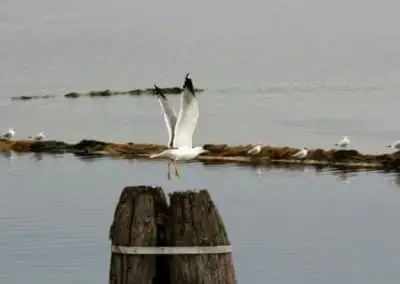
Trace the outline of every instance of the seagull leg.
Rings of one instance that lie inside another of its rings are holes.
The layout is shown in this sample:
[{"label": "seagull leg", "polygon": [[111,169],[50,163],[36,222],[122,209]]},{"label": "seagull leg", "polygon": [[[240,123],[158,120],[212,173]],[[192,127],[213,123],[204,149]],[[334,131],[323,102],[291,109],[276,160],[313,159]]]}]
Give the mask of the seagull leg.
[{"label": "seagull leg", "polygon": [[175,169],[175,173],[176,177],[178,177],[179,179],[180,176],[178,168],[176,162],[174,164]]},{"label": "seagull leg", "polygon": [[170,168],[171,164],[171,161],[168,160],[168,171],[167,176],[168,180],[171,180],[171,172]]}]

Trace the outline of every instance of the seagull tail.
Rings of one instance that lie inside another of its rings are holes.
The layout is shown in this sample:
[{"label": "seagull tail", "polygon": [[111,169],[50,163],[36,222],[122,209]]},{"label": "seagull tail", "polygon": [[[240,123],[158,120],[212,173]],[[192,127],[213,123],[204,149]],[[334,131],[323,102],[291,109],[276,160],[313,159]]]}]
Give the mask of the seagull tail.
[{"label": "seagull tail", "polygon": [[160,157],[164,157],[166,153],[166,151],[161,151],[163,152],[152,154],[150,154],[149,157],[151,159]]},{"label": "seagull tail", "polygon": [[149,157],[151,159],[156,158],[161,156],[161,153],[156,153],[158,154],[150,154]]}]

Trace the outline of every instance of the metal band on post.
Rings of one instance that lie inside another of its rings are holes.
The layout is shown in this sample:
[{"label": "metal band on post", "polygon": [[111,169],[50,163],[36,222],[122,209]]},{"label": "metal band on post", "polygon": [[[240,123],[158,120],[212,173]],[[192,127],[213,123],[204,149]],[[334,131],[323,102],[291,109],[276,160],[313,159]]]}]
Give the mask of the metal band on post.
[{"label": "metal band on post", "polygon": [[232,246],[203,246],[181,247],[155,247],[133,246],[121,246],[111,245],[111,252],[114,253],[134,255],[184,255],[188,254],[192,255],[211,254],[223,254],[232,252]]}]

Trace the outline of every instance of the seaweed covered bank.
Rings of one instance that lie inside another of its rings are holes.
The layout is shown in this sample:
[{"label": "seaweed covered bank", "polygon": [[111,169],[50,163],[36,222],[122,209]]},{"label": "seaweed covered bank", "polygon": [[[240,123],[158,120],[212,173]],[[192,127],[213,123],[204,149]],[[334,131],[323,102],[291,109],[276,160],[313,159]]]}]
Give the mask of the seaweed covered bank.
[{"label": "seaweed covered bank", "polygon": [[[200,155],[194,161],[202,162],[205,164],[228,164],[230,163],[253,166],[265,166],[273,164],[290,165],[301,165],[314,166],[320,168],[328,167],[342,169],[363,169],[393,171],[400,171],[400,151],[390,154],[369,155],[360,153],[356,150],[314,149],[309,149],[306,159],[294,159],[292,155],[300,149],[287,147],[263,146],[257,155],[248,155],[248,150],[252,148],[252,145],[247,145],[231,146],[224,144],[219,145],[211,144],[205,144],[204,147],[208,152]],[[103,157],[105,156],[129,159],[149,159],[149,155],[165,150],[167,146],[152,144],[119,143],[90,140],[85,139],[75,144],[71,144],[61,141],[8,140],[2,139],[0,142],[0,151],[12,151],[20,153],[47,153],[52,154],[69,153],[83,157]]]},{"label": "seaweed covered bank", "polygon": [[[86,93],[70,92],[64,95],[65,98],[70,99],[74,99],[82,97],[100,98],[100,97],[104,98],[107,97],[125,95],[137,96],[144,95],[150,95],[154,93],[154,88],[147,88],[145,89],[134,89],[126,91],[112,91],[108,89],[104,90],[96,90],[90,91]],[[18,101],[27,101],[41,99],[49,99],[58,97],[53,95],[33,95],[31,96],[19,96],[11,97],[11,100]],[[177,95],[181,93],[183,89],[179,87],[168,87],[160,89],[166,94]],[[196,92],[203,92],[205,89],[195,89]]]}]

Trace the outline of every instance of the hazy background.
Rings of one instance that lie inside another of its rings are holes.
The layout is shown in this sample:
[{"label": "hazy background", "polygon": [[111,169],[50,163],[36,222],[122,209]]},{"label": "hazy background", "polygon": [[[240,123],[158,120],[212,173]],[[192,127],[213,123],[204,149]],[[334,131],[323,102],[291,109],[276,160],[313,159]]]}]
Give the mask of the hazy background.
[{"label": "hazy background", "polygon": [[61,92],[99,88],[124,89],[141,86],[151,86],[155,80],[161,85],[180,85],[184,72],[191,71],[199,87],[222,86],[262,86],[270,84],[325,84],[356,85],[396,84],[400,77],[400,41],[399,20],[400,2],[396,1],[347,0],[329,1],[324,0],[270,1],[253,0],[245,1],[140,1],[122,0],[115,2],[100,0],[38,0],[34,1],[2,0],[0,4],[0,92],[14,95]]},{"label": "hazy background", "polygon": [[[123,96],[101,99],[81,98],[69,101],[61,96],[67,92],[109,88],[116,90],[151,86],[155,81],[161,86],[181,85],[186,72],[190,71],[195,85],[207,90],[199,95],[200,117],[193,144],[214,143],[242,144],[253,143],[329,149],[343,135],[349,135],[354,149],[368,153],[385,151],[383,145],[400,138],[397,121],[400,84],[400,1],[323,1],[185,1],[25,0],[0,0],[0,130],[14,126],[19,140],[43,130],[52,139],[76,142],[83,138],[123,142],[167,143],[167,135],[158,103],[153,96]],[[295,171],[262,169],[257,171],[249,167],[221,166],[204,167],[197,163],[181,165],[181,180],[167,181],[165,161],[89,160],[82,161],[72,156],[13,155],[0,153],[0,282],[9,284],[29,282],[42,283],[105,283],[108,276],[109,249],[108,230],[120,191],[125,185],[146,184],[160,185],[167,191],[204,187],[209,189],[225,221],[233,247],[239,283],[383,283],[398,283],[400,259],[398,216],[400,212],[399,175],[370,172],[351,175],[302,169]],[[10,96],[60,94],[55,100],[11,101]],[[177,105],[179,96],[171,96],[172,104]]]}]

